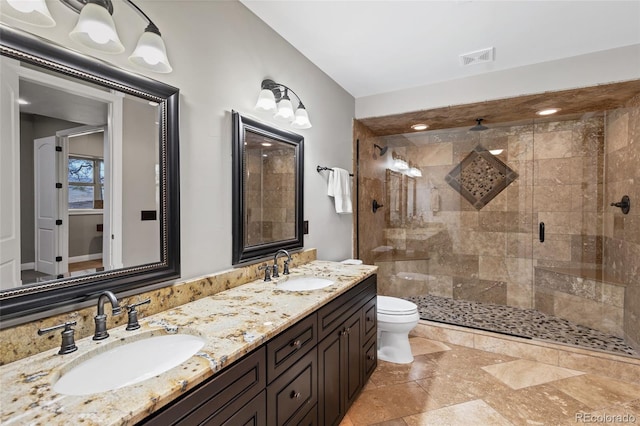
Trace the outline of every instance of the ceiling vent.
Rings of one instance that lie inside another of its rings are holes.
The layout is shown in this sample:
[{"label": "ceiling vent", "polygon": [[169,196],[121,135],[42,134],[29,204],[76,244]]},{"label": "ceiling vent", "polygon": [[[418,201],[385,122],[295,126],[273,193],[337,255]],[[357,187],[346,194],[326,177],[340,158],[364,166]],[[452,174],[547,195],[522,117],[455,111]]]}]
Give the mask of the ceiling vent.
[{"label": "ceiling vent", "polygon": [[461,65],[466,66],[494,61],[494,47],[483,49],[476,51],[463,54],[459,55]]}]

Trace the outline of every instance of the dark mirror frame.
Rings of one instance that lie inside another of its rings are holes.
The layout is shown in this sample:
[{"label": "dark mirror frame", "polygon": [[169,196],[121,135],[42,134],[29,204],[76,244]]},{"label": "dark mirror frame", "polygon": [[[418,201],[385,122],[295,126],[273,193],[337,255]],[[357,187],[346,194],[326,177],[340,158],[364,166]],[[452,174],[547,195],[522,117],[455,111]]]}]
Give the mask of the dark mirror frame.
[{"label": "dark mirror frame", "polygon": [[4,321],[81,303],[96,298],[103,290],[110,290],[117,293],[180,277],[179,168],[179,122],[178,117],[179,89],[143,76],[117,68],[100,60],[89,57],[38,37],[0,24],[0,54],[42,68],[158,103],[160,114],[160,213],[160,242],[161,250],[159,262],[125,268],[82,276],[55,280],[40,284],[27,285],[0,292],[0,319]]},{"label": "dark mirror frame", "polygon": [[[255,261],[273,254],[280,249],[293,250],[302,249],[304,245],[303,240],[304,225],[303,218],[304,137],[295,133],[276,128],[233,111],[232,116],[233,129],[232,134],[232,222],[233,239],[232,246],[232,261],[233,265]],[[295,147],[296,164],[295,169],[296,178],[295,187],[296,211],[295,235],[293,239],[273,241],[269,243],[253,246],[245,246],[244,241],[246,208],[245,210],[244,196],[245,136],[246,132],[252,132]]]}]

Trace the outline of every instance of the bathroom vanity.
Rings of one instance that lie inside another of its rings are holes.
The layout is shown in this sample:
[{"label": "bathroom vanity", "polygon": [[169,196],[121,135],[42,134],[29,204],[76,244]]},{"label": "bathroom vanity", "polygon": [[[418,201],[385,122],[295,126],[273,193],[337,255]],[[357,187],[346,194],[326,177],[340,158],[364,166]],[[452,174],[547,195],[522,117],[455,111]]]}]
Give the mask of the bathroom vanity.
[{"label": "bathroom vanity", "polygon": [[374,275],[357,284],[345,293],[293,325],[246,356],[235,364],[143,421],[144,425],[198,424],[225,425],[248,424],[267,425],[338,425],[376,366],[376,276]]},{"label": "bathroom vanity", "polygon": [[[346,265],[334,262],[313,261],[292,269],[291,274],[269,282],[258,280],[140,319],[141,329],[127,332],[123,326],[109,329],[110,338],[95,342],[89,337],[77,341],[78,351],[67,355],[58,355],[56,348],[0,367],[3,389],[0,395],[0,423],[40,423],[51,425],[75,424],[81,419],[86,424],[247,424],[281,425],[286,424],[338,424],[376,367],[376,267],[365,265]],[[206,341],[201,350],[178,366],[141,382],[105,392],[83,395],[63,395],[52,390],[56,381],[75,366],[97,354],[121,345],[158,335],[175,333],[196,335]],[[284,291],[280,286],[286,281],[306,277],[320,277],[333,281],[332,285],[314,291]],[[60,339],[57,332],[52,338]]]}]

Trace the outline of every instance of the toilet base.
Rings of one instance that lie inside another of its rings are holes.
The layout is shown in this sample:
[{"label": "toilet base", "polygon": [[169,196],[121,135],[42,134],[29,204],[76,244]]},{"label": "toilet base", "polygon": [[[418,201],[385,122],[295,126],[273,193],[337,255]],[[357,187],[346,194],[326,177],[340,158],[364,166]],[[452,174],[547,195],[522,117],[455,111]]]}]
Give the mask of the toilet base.
[{"label": "toilet base", "polygon": [[412,354],[408,338],[408,333],[399,333],[380,331],[379,329],[378,342],[378,348],[377,355],[379,360],[400,364],[407,364],[413,362],[414,358]]}]

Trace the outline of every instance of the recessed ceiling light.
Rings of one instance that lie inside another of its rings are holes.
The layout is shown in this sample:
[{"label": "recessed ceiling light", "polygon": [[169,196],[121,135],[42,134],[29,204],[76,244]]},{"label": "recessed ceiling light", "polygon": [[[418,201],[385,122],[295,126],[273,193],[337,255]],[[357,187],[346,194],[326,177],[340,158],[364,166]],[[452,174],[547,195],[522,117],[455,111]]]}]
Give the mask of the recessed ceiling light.
[{"label": "recessed ceiling light", "polygon": [[498,155],[499,155],[505,150],[503,149],[496,149],[492,150],[489,150],[490,153],[495,156]]},{"label": "recessed ceiling light", "polygon": [[550,108],[542,110],[536,112],[537,115],[545,116],[547,115],[551,115],[556,113],[561,110],[558,108]]},{"label": "recessed ceiling light", "polygon": [[419,131],[427,129],[429,126],[426,124],[421,123],[419,124],[415,124],[410,127],[414,130],[415,130]]},{"label": "recessed ceiling light", "polygon": [[21,105],[29,105],[30,103],[30,102],[24,99],[20,98],[18,100],[18,104]]},{"label": "recessed ceiling light", "polygon": [[267,142],[264,142],[260,144],[264,147],[268,147],[272,146],[272,144]]}]

